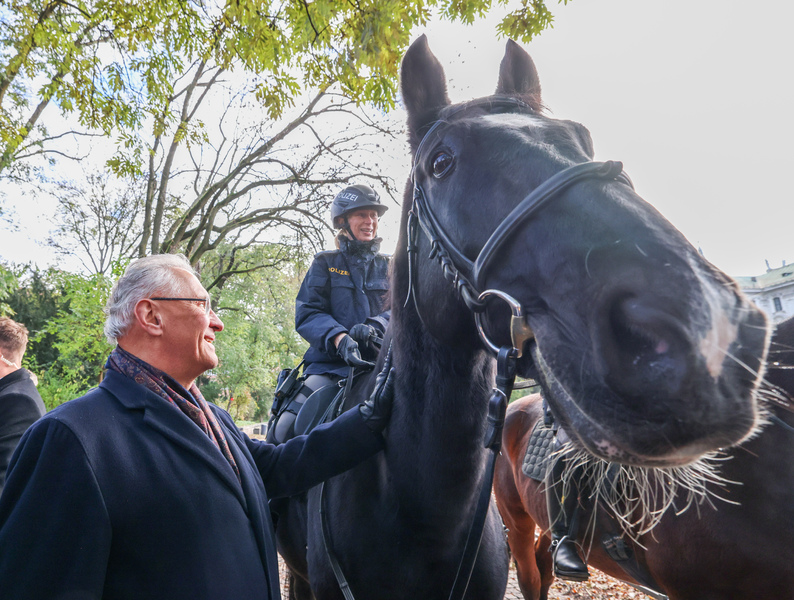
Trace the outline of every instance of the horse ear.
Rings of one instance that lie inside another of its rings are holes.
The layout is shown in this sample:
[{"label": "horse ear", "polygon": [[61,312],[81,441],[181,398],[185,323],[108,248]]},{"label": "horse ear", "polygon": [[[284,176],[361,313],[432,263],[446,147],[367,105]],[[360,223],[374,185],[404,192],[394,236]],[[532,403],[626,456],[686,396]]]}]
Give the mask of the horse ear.
[{"label": "horse ear", "polygon": [[417,149],[421,136],[417,134],[423,127],[436,120],[439,111],[450,103],[447,91],[446,78],[442,66],[430,50],[426,37],[424,34],[411,44],[402,61],[401,72],[401,89],[402,97],[408,116],[408,124],[409,141],[413,150]]},{"label": "horse ear", "polygon": [[501,63],[496,94],[519,97],[536,111],[540,111],[542,107],[541,96],[541,87],[537,71],[533,61],[527,52],[512,40],[508,40],[504,57]]}]

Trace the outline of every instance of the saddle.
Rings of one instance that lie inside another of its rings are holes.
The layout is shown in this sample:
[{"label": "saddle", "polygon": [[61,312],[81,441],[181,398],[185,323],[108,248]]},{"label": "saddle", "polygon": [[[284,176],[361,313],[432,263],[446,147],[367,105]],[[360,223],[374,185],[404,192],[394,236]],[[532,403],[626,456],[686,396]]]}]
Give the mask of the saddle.
[{"label": "saddle", "polygon": [[307,434],[319,424],[331,421],[341,414],[341,408],[344,402],[346,379],[341,381],[337,384],[332,384],[325,386],[314,392],[308,397],[298,414],[294,425],[295,435]]},{"label": "saddle", "polygon": [[305,361],[301,361],[297,366],[291,369],[284,369],[279,373],[271,407],[271,411],[266,434],[266,441],[273,444],[279,443],[287,440],[277,440],[276,435],[277,426],[282,417],[289,414],[294,421],[302,405],[297,401],[297,397],[304,391],[306,396],[313,392],[304,384],[305,376],[301,376],[301,369]]},{"label": "saddle", "polygon": [[303,362],[293,369],[283,369],[279,375],[267,429],[266,440],[273,444],[283,443],[296,436],[307,434],[320,424],[331,421],[341,414],[345,399],[350,386],[349,382],[354,376],[351,368],[351,375],[346,379],[323,386],[316,390],[309,388],[305,383],[306,375],[299,375]]}]

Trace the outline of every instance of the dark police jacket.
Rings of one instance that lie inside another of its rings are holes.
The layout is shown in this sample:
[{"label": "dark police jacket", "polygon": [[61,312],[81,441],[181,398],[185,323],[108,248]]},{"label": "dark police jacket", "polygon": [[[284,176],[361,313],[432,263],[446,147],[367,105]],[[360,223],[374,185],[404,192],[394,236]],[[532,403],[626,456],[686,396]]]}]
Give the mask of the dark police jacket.
[{"label": "dark police jacket", "polygon": [[45,413],[45,406],[29,372],[25,369],[17,369],[4,377],[0,378],[0,494],[3,489],[8,465],[13,452],[27,428]]},{"label": "dark police jacket", "polygon": [[301,285],[296,301],[296,331],[311,344],[304,356],[306,363],[304,374],[332,373],[345,377],[350,369],[339,357],[332,339],[340,333],[347,332],[353,325],[361,323],[371,324],[383,332],[388,324],[390,311],[383,311],[388,290],[388,272],[389,256],[379,253],[379,239],[372,243],[364,244],[341,237],[339,250],[322,252],[316,255]]},{"label": "dark police jacket", "polygon": [[356,407],[337,420],[277,447],[250,439],[239,431],[226,411],[210,405],[224,431],[243,480],[239,482],[226,459],[203,431],[171,404],[121,374],[110,371],[97,389],[50,412],[27,431],[12,459],[5,491],[0,499],[0,598],[11,600],[95,599],[116,600],[274,600],[280,597],[276,549],[268,499],[295,494],[349,468],[383,448],[383,437],[368,429]]}]

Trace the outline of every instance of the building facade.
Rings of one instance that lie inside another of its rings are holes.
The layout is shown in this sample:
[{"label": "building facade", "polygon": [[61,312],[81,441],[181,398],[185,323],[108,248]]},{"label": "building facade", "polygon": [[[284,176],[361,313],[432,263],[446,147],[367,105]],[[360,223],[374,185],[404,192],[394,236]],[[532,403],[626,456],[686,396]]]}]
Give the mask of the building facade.
[{"label": "building facade", "polygon": [[785,264],[781,267],[768,270],[765,274],[752,277],[735,277],[743,291],[757,306],[767,314],[773,323],[779,323],[794,316],[794,264],[789,265]]}]

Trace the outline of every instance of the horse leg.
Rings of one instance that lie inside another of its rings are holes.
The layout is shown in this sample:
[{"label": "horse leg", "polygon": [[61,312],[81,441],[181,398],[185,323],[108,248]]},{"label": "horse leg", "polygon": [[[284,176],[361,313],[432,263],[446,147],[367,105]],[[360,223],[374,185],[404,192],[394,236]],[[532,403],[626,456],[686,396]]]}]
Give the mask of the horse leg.
[{"label": "horse leg", "polygon": [[497,506],[504,522],[507,533],[508,544],[516,567],[518,584],[522,594],[526,600],[542,600],[546,597],[541,595],[541,577],[535,559],[534,549],[535,521],[525,510],[515,483],[508,463],[499,459],[496,466],[494,489],[497,493]]},{"label": "horse leg", "polygon": [[534,538],[535,522],[527,513],[520,515],[514,515],[510,523],[506,524],[508,528],[508,542],[515,562],[519,587],[525,600],[546,600],[546,594],[544,594],[542,577],[536,561],[534,550]]},{"label": "horse leg", "polygon": [[540,596],[541,600],[547,600],[548,596],[548,592],[554,580],[552,554],[550,550],[551,544],[551,539],[546,535],[539,531],[534,550],[534,560],[537,566],[539,572],[540,584]]}]

